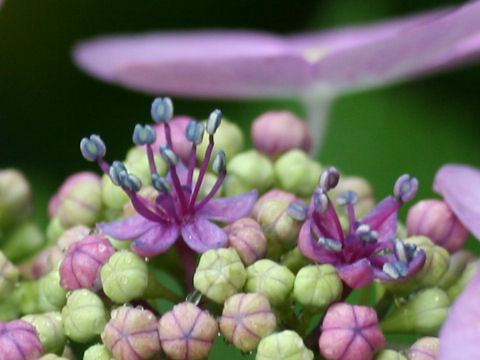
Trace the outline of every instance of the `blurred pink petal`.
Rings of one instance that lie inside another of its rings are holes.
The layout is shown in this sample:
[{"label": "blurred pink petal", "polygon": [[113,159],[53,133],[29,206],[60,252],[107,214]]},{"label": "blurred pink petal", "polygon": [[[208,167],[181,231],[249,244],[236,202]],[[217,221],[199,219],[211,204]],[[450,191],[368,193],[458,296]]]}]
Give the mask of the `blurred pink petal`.
[{"label": "blurred pink petal", "polygon": [[434,180],[434,190],[438,192],[444,197],[445,201],[464,225],[474,234],[477,239],[480,239],[480,170],[465,165],[453,164],[449,164],[442,167],[437,173]]}]

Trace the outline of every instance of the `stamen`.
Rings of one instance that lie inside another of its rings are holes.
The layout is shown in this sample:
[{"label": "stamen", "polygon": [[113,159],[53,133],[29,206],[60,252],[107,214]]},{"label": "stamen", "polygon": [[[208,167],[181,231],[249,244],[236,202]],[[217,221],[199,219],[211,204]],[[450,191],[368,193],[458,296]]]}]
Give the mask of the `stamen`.
[{"label": "stamen", "polygon": [[333,188],[338,184],[339,178],[340,177],[339,172],[337,168],[332,166],[328,168],[321,173],[319,183],[320,187],[326,191],[328,191]]},{"label": "stamen", "polygon": [[408,174],[404,174],[398,178],[394,186],[394,194],[396,198],[400,201],[405,202],[412,200],[416,196],[418,189],[419,184],[416,178],[412,177]]},{"label": "stamen", "polygon": [[165,176],[163,176],[159,174],[153,174],[152,177],[152,184],[155,189],[165,194],[171,194],[172,190],[172,186]]},{"label": "stamen", "polygon": [[141,188],[142,187],[142,183],[140,179],[135,175],[130,173],[122,172],[121,171],[119,178],[121,186],[129,190],[134,192],[138,192]]},{"label": "stamen", "polygon": [[220,150],[214,159],[212,163],[212,167],[215,172],[219,174],[219,177],[207,196],[198,204],[195,207],[195,211],[197,211],[203,207],[217,192],[220,188],[225,178],[226,174],[226,156],[224,151]]},{"label": "stamen", "polygon": [[206,127],[206,131],[209,135],[213,135],[216,131],[220,125],[223,115],[222,113],[218,108],[210,113],[208,120],[207,118]]},{"label": "stamen", "polygon": [[337,240],[324,237],[320,237],[317,239],[317,243],[325,248],[326,250],[334,252],[341,252],[343,247],[342,243],[341,242]]},{"label": "stamen", "polygon": [[355,234],[358,237],[363,241],[367,242],[368,243],[374,243],[378,240],[379,236],[378,232],[374,230],[372,230],[370,226],[366,224],[362,224],[356,229]]},{"label": "stamen", "polygon": [[222,150],[220,150],[215,157],[212,163],[212,167],[213,171],[219,174],[225,171],[226,169],[226,155],[224,151]]},{"label": "stamen", "polygon": [[105,156],[106,148],[104,143],[101,138],[97,135],[91,135],[89,139],[85,137],[81,140],[80,145],[80,149],[83,156],[86,160],[90,161],[94,161]]},{"label": "stamen", "polygon": [[409,259],[405,245],[401,239],[397,238],[396,237],[393,241],[394,248],[393,248],[396,258],[405,264],[409,264]]},{"label": "stamen", "polygon": [[328,207],[329,200],[325,190],[320,187],[315,189],[313,196],[314,206],[314,210],[319,213],[324,213],[327,211]]},{"label": "stamen", "polygon": [[196,121],[192,121],[187,125],[186,132],[186,138],[191,142],[197,145],[198,145],[202,142],[204,133],[204,125],[200,122]]},{"label": "stamen", "polygon": [[152,144],[155,142],[156,138],[156,133],[154,129],[149,125],[145,125],[143,126],[139,124],[137,124],[134,129],[132,139],[135,145],[143,145]]},{"label": "stamen", "polygon": [[178,164],[179,160],[178,156],[175,153],[171,148],[171,147],[165,144],[161,145],[159,151],[162,158],[172,167],[176,166]]},{"label": "stamen", "polygon": [[153,120],[157,123],[163,123],[167,122],[171,120],[173,116],[173,104],[171,99],[168,97],[161,98],[159,97],[153,101],[151,108],[151,115]]},{"label": "stamen", "polygon": [[308,212],[308,208],[303,202],[297,201],[292,201],[289,205],[289,206],[287,210],[287,214],[295,220],[299,221],[303,221],[306,219]]},{"label": "stamen", "polygon": [[350,204],[355,205],[358,201],[358,195],[356,192],[352,191],[348,191],[343,194],[337,197],[336,201],[338,205],[344,206]]},{"label": "stamen", "polygon": [[384,264],[382,268],[383,272],[387,274],[389,276],[394,279],[398,279],[402,277],[405,277],[408,273],[408,267],[403,262],[399,261],[391,261],[393,262],[388,262]]},{"label": "stamen", "polygon": [[173,185],[176,191],[181,204],[181,206],[183,213],[186,213],[188,208],[183,188],[178,177],[176,169],[176,165],[178,164],[179,160],[178,156],[175,153],[169,146],[164,144],[160,148],[160,153],[163,159],[169,164],[171,177],[172,179]]},{"label": "stamen", "polygon": [[200,167],[200,169],[196,184],[192,194],[190,200],[188,207],[189,209],[193,209],[195,206],[195,202],[199,193],[201,185],[209,164],[214,145],[214,137],[211,133],[209,136],[209,144],[206,149],[204,159]]},{"label": "stamen", "polygon": [[121,179],[127,174],[127,170],[124,164],[120,161],[115,160],[110,167],[109,172],[109,174],[110,178],[115,185],[120,186],[121,186]]}]

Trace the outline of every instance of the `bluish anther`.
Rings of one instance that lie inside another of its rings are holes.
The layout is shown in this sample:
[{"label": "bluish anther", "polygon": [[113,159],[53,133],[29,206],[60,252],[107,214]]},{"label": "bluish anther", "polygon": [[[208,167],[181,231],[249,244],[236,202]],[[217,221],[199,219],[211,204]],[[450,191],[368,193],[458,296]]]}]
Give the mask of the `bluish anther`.
[{"label": "bluish anther", "polygon": [[326,249],[326,250],[334,252],[341,252],[343,247],[342,243],[338,240],[324,237],[320,237],[317,239],[317,243]]},{"label": "bluish anther", "polygon": [[155,142],[156,138],[156,133],[154,129],[149,125],[145,125],[143,126],[139,124],[137,124],[134,129],[132,139],[135,145],[143,145],[152,144]]},{"label": "bluish anther", "polygon": [[97,135],[92,135],[88,138],[86,137],[81,140],[80,145],[80,149],[83,157],[89,161],[94,161],[105,156],[106,148],[104,143],[101,138]]},{"label": "bluish anther", "polygon": [[370,226],[366,224],[362,224],[356,229],[355,234],[358,237],[363,241],[367,242],[368,243],[373,243],[377,241],[379,237],[379,235],[378,231],[372,230]]},{"label": "bluish anther", "polygon": [[168,145],[164,144],[165,145],[161,145],[159,151],[161,156],[169,165],[173,165],[174,166],[178,164],[179,160],[178,156],[175,153]]},{"label": "bluish anther", "polygon": [[416,196],[418,189],[418,181],[416,178],[412,177],[408,174],[404,174],[398,178],[394,186],[394,195],[399,201],[406,202],[412,200]]},{"label": "bluish anther", "polygon": [[123,187],[128,189],[134,192],[138,192],[141,188],[142,187],[142,183],[140,179],[135,175],[130,173],[126,173],[126,176],[121,176],[121,184]]},{"label": "bluish anther", "polygon": [[315,189],[313,196],[314,208],[315,211],[319,213],[323,213],[327,211],[328,207],[329,200],[327,195],[324,189],[319,187]]},{"label": "bluish anther", "polygon": [[298,201],[292,201],[289,205],[289,206],[287,210],[287,214],[295,220],[299,221],[303,221],[306,219],[308,212],[308,208],[305,203]]},{"label": "bluish anther", "polygon": [[406,264],[401,261],[391,261],[393,262],[388,262],[383,265],[382,269],[384,273],[385,273],[393,279],[398,279],[407,276],[408,272],[408,268]]},{"label": "bluish anther", "polygon": [[207,118],[206,126],[205,130],[209,135],[213,135],[216,131],[220,125],[223,116],[221,111],[217,109],[210,113],[208,120]]},{"label": "bluish anther", "polygon": [[325,170],[321,173],[319,183],[320,187],[326,191],[328,191],[336,186],[338,183],[340,175],[338,169],[335,167],[331,166]]},{"label": "bluish anther", "polygon": [[224,151],[222,150],[220,150],[215,157],[212,163],[212,170],[218,174],[219,174],[225,171],[226,169],[226,155]]},{"label": "bluish anther", "polygon": [[357,203],[358,201],[358,195],[356,192],[352,191],[348,191],[342,194],[343,195],[338,196],[336,200],[337,204],[342,206],[351,204],[353,205]]},{"label": "bluish anther", "polygon": [[157,123],[167,122],[171,120],[173,116],[173,104],[171,99],[168,97],[161,98],[159,97],[153,101],[151,108],[151,115],[153,120]]},{"label": "bluish anther", "polygon": [[186,132],[186,137],[189,141],[194,143],[198,145],[202,142],[204,133],[204,125],[200,122],[196,121],[192,121],[187,125]]},{"label": "bluish anther", "polygon": [[166,194],[170,194],[172,191],[172,186],[165,176],[163,176],[157,173],[152,175],[152,184],[155,189],[161,192]]},{"label": "bluish anther", "polygon": [[122,180],[121,179],[128,173],[126,168],[124,164],[120,161],[113,161],[112,165],[110,167],[109,171],[109,175],[112,181],[115,185],[120,185]]}]

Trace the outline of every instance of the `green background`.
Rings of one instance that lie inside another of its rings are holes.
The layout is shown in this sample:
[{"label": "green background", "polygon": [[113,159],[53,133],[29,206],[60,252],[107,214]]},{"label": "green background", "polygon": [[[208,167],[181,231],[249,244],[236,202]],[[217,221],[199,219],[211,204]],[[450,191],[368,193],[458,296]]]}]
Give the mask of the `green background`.
[{"label": "green background", "polygon": [[[323,1],[303,0],[239,0],[235,1],[205,0],[162,1],[146,0],[129,1],[73,0],[6,0],[0,11],[0,168],[16,167],[24,171],[33,184],[36,202],[35,215],[39,222],[46,223],[46,201],[67,175],[77,171],[97,168],[80,157],[79,142],[82,137],[94,133],[99,133],[108,145],[108,160],[122,158],[131,144],[131,133],[135,123],[149,122],[149,107],[153,97],[97,81],[75,67],[71,59],[71,50],[75,43],[97,35],[162,30],[213,28],[250,28],[282,33],[328,28],[357,23],[364,23],[430,9],[442,5],[464,3],[460,1],[336,0]],[[431,185],[435,173],[442,164],[453,162],[466,163],[480,167],[480,109],[478,105],[480,77],[479,63],[402,84],[341,97],[334,104],[325,144],[319,158],[321,162],[336,165],[346,173],[364,176],[372,182],[379,197],[390,194],[397,175],[408,172],[418,177],[421,184],[419,198],[432,197]],[[227,117],[248,129],[252,119],[270,109],[291,109],[302,115],[303,110],[297,102],[199,100],[174,98],[177,113],[203,118],[214,108],[221,108]]]}]

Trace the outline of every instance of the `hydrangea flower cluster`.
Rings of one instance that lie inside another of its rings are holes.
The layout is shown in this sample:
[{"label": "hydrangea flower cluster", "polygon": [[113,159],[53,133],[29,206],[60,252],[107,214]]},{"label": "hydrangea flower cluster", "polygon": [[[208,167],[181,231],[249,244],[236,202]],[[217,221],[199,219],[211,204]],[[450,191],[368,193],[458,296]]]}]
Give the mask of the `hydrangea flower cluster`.
[{"label": "hydrangea flower cluster", "polygon": [[[83,359],[142,360],[156,358],[191,360],[213,358],[219,335],[234,349],[256,359],[313,359],[321,356],[328,360],[412,359],[421,356],[450,358],[456,323],[465,323],[467,336],[476,336],[456,304],[451,311],[458,317],[448,319],[439,339],[438,334],[452,304],[479,267],[473,254],[462,249],[469,230],[479,232],[471,197],[458,195],[452,188],[471,188],[478,176],[477,170],[449,166],[439,171],[435,187],[446,199],[423,200],[411,207],[404,227],[397,211],[416,196],[419,180],[407,174],[398,177],[391,195],[376,204],[371,186],[364,178],[345,176],[335,167],[324,167],[306,154],[311,145],[308,129],[299,117],[283,112],[264,113],[252,124],[253,150],[242,150],[243,134],[216,109],[204,122],[174,115],[170,98],[156,98],[150,112],[157,125],[136,125],[132,138],[135,146],[123,161],[106,162],[106,146],[97,134],[81,139],[80,151],[87,160],[96,161],[104,173],[103,177],[85,171],[69,177],[52,198],[49,209],[51,220],[45,235],[29,223],[30,191],[28,183],[17,171],[0,171],[0,180],[10,185],[0,191],[16,190],[16,197],[0,197],[7,216],[0,224],[5,235],[0,244],[0,360],[73,359],[70,347],[83,350]],[[392,349],[389,343],[391,334],[415,334],[417,341]],[[468,293],[477,293],[478,274],[467,288]],[[288,120],[288,128],[275,128],[277,117]],[[458,302],[472,308],[472,302],[461,294]],[[12,242],[24,246],[13,252]],[[33,241],[38,230],[40,241]]]}]

